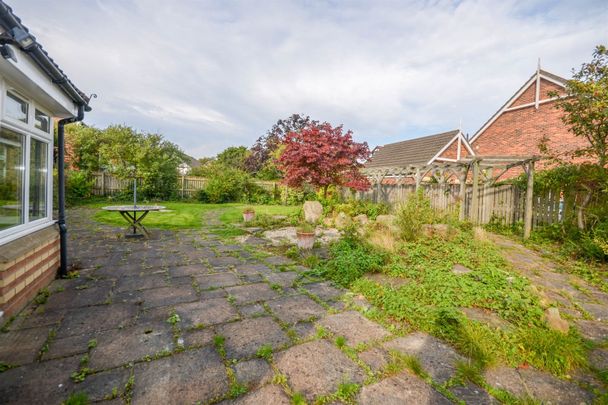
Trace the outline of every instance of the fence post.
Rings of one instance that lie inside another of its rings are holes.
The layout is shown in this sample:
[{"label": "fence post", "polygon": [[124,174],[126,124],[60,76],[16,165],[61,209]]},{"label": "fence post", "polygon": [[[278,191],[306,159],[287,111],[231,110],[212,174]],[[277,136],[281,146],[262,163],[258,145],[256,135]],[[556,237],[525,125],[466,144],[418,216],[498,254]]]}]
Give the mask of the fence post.
[{"label": "fence post", "polygon": [[530,161],[527,165],[527,185],[525,201],[524,224],[524,239],[528,239],[531,233],[533,213],[533,197],[534,175],[534,161]]},{"label": "fence post", "polygon": [[105,196],[105,171],[102,171],[101,174],[101,196]]},{"label": "fence post", "polygon": [[459,178],[460,184],[459,193],[460,203],[459,216],[459,220],[462,221],[465,219],[466,207],[465,208],[466,202],[466,182],[468,171],[468,165],[461,173]]},{"label": "fence post", "polygon": [[181,180],[181,198],[184,199],[184,194],[185,180],[185,176],[182,175]]},{"label": "fence post", "polygon": [[473,163],[473,185],[472,194],[471,209],[469,214],[470,220],[474,223],[478,223],[479,217],[478,207],[479,205],[478,196],[479,198],[479,161],[475,160]]}]

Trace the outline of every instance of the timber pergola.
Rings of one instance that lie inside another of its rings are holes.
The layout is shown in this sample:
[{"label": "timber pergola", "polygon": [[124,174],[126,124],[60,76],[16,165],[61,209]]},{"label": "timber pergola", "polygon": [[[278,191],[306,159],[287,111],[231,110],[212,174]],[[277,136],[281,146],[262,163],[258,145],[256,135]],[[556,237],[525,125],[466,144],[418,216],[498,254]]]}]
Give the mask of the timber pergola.
[{"label": "timber pergola", "polygon": [[454,176],[458,179],[460,185],[459,196],[461,202],[459,215],[461,220],[465,220],[465,206],[466,186],[470,169],[472,173],[472,203],[468,218],[477,224],[479,186],[481,182],[486,187],[493,186],[500,177],[510,169],[516,167],[522,167],[527,176],[527,185],[525,202],[524,229],[524,239],[529,238],[532,225],[534,168],[535,162],[541,158],[535,155],[524,156],[491,155],[493,156],[473,156],[469,158],[465,158],[452,162],[435,162],[431,164],[387,167],[364,168],[363,172],[378,188],[384,178],[396,178],[398,183],[400,179],[412,178],[415,182],[416,190],[424,183],[426,178],[432,178],[440,184],[444,183]]}]

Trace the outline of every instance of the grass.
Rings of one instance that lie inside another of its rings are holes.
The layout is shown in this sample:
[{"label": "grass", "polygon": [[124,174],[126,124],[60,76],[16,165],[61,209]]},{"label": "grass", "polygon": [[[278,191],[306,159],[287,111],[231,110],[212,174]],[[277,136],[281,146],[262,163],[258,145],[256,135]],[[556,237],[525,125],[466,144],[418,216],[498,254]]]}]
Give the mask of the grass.
[{"label": "grass", "polygon": [[[369,262],[384,249],[375,248],[360,240],[343,240],[333,245],[329,261],[319,265],[320,273],[343,285],[349,285],[353,292],[363,295],[379,309],[380,317],[405,323],[414,329],[424,331],[450,342],[463,354],[473,359],[476,367],[483,368],[499,362],[513,366],[530,365],[558,376],[565,376],[573,369],[586,365],[588,346],[573,328],[567,335],[549,329],[543,321],[544,309],[527,280],[512,269],[492,243],[474,240],[471,229],[465,226],[456,229],[451,239],[433,238],[419,238],[410,242],[399,240],[393,255]],[[489,311],[508,322],[503,329],[467,319],[460,311],[461,307],[478,308]],[[401,285],[381,284],[361,276],[370,271],[382,272],[389,278],[409,280]],[[463,276],[451,273],[455,263],[465,266],[474,271]]]},{"label": "grass", "polygon": [[[180,229],[198,229],[202,226],[203,216],[206,212],[219,210],[219,219],[223,224],[228,225],[242,222],[242,212],[245,207],[253,207],[256,212],[263,215],[293,215],[299,213],[299,207],[293,206],[269,205],[259,205],[249,206],[245,204],[238,203],[216,204],[206,204],[191,202],[160,202],[151,204],[165,206],[168,212],[150,212],[144,221],[144,225],[148,228],[167,229],[171,230]],[[130,204],[132,202],[120,202],[96,201],[83,205],[84,207],[98,210],[93,218],[98,222],[116,226],[126,226],[125,220],[116,212],[110,212],[101,210],[103,206]]]}]

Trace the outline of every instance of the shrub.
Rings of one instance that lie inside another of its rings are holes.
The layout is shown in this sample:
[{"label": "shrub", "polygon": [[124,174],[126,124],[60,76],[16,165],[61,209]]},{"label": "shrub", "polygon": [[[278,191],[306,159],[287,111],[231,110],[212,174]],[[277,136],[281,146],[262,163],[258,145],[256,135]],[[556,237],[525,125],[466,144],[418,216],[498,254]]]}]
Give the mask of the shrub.
[{"label": "shrub", "polygon": [[66,199],[69,204],[73,204],[87,198],[91,197],[94,184],[94,180],[84,171],[78,171],[74,170],[66,173]]},{"label": "shrub", "polygon": [[330,259],[322,265],[321,273],[342,286],[348,286],[354,281],[369,272],[376,272],[380,270],[385,263],[386,259],[385,254],[376,251],[372,248],[361,241],[357,235],[355,230],[349,228],[343,238],[330,247]]},{"label": "shrub", "polygon": [[397,212],[397,224],[400,230],[402,237],[406,240],[414,240],[418,238],[421,233],[422,225],[435,223],[436,216],[431,206],[430,199],[424,196],[423,191],[420,190],[409,197],[404,204],[401,205]]},{"label": "shrub", "polygon": [[374,221],[378,215],[388,214],[390,207],[384,203],[374,203],[369,201],[352,199],[347,202],[341,203],[335,200],[329,201],[324,210],[326,214],[333,212],[336,213],[343,212],[352,217],[359,215],[364,214]]},{"label": "shrub", "polygon": [[242,201],[246,200],[248,196],[252,195],[257,186],[253,182],[250,176],[241,170],[217,165],[213,171],[213,173],[210,177],[209,182],[203,192],[199,192],[197,196],[198,200],[205,199],[211,203],[221,203]]}]

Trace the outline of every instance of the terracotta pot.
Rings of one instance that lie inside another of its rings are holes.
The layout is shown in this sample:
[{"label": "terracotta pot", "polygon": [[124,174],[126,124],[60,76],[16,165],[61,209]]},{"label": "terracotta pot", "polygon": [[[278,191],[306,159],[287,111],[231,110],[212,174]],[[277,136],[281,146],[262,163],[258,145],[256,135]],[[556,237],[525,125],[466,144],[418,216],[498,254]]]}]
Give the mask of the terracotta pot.
[{"label": "terracotta pot", "polygon": [[255,212],[253,211],[246,211],[244,212],[243,213],[243,218],[244,222],[248,222],[252,221],[255,217]]},{"label": "terracotta pot", "polygon": [[313,248],[315,240],[315,233],[313,232],[302,232],[298,231],[296,232],[297,236],[297,245],[300,249],[309,250]]}]

